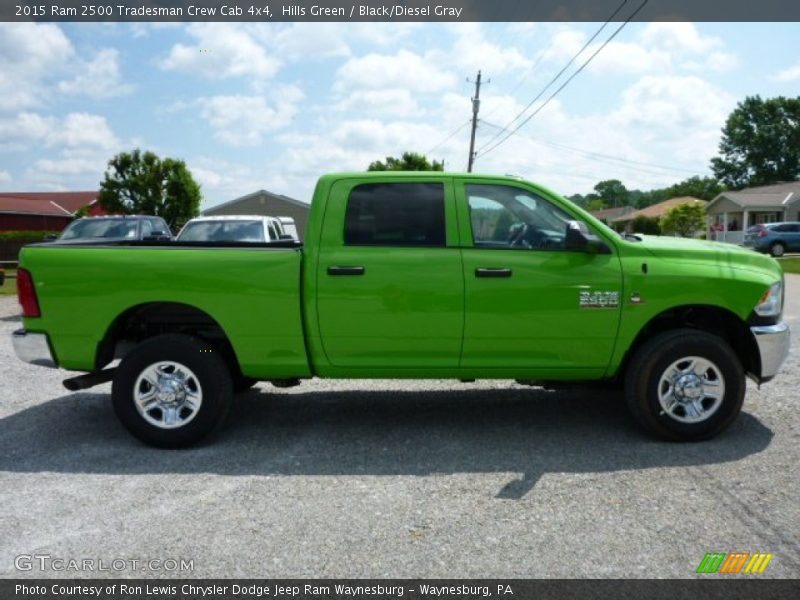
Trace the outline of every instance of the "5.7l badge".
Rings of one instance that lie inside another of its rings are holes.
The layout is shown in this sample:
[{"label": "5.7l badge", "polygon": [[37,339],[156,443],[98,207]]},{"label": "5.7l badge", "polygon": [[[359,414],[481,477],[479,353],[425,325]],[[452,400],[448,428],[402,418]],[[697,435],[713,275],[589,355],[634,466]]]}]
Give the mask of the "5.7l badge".
[{"label": "5.7l badge", "polygon": [[579,306],[582,308],[611,308],[618,307],[619,303],[619,292],[615,291],[581,291],[579,294]]}]

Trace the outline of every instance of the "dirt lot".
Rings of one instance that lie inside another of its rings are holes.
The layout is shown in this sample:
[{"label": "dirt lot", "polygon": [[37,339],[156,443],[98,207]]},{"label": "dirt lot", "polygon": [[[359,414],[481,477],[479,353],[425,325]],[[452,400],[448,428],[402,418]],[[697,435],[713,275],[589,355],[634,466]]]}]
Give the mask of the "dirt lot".
[{"label": "dirt lot", "polygon": [[[81,574],[134,576],[367,577],[691,577],[706,552],[759,551],[775,553],[765,576],[800,577],[800,413],[800,344],[796,343],[781,375],[760,390],[750,383],[743,414],[729,431],[710,442],[688,445],[664,443],[644,437],[629,419],[619,397],[595,392],[547,392],[506,382],[311,381],[285,392],[265,384],[238,399],[225,429],[207,445],[186,451],[158,451],[141,445],[125,432],[112,413],[108,384],[83,393],[68,393],[59,385],[64,373],[22,364],[13,355],[9,335],[19,324],[15,299],[0,297],[0,576],[73,576],[57,570],[16,571],[15,557],[43,553],[51,558],[125,560],[124,569]],[[800,332],[800,276],[788,276],[787,320]],[[193,560],[192,570],[176,571],[143,562],[153,559]]]}]

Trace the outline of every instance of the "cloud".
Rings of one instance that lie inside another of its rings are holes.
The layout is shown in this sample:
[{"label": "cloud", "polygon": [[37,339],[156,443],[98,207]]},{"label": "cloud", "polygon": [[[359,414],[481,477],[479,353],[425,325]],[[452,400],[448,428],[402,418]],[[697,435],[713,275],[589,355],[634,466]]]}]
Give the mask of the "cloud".
[{"label": "cloud", "polygon": [[107,48],[100,51],[93,60],[84,63],[79,66],[79,72],[73,79],[62,81],[58,84],[58,90],[66,94],[79,95],[85,95],[97,99],[107,98],[129,94],[133,89],[132,85],[124,83],[121,79],[118,60],[119,54],[116,49]]},{"label": "cloud", "polygon": [[47,147],[85,148],[107,150],[118,146],[119,142],[110,127],[105,117],[99,115],[84,113],[70,113],[62,119],[50,116],[43,116],[37,113],[22,112],[11,118],[0,119],[0,138],[9,143],[16,144],[20,147],[28,147],[32,144],[43,144]]},{"label": "cloud", "polygon": [[778,72],[772,79],[781,82],[792,82],[800,80],[800,64],[784,69]]},{"label": "cloud", "polygon": [[395,88],[393,89],[371,90],[357,90],[347,95],[335,105],[335,109],[342,112],[353,111],[375,115],[399,117],[420,117],[424,115],[424,111],[420,107],[409,89]]},{"label": "cloud", "polygon": [[9,172],[2,170],[4,171],[0,171],[0,183],[6,183],[10,182],[14,179],[13,178]]},{"label": "cloud", "polygon": [[352,58],[339,68],[334,90],[341,95],[348,94],[357,89],[368,89],[377,90],[391,88],[402,88],[414,93],[434,93],[450,88],[455,84],[456,78],[451,74],[442,70],[435,62],[419,54],[403,49],[394,54],[385,54],[371,53],[361,57]]},{"label": "cloud", "polygon": [[[649,73],[674,72],[682,68],[699,71],[727,71],[738,65],[738,57],[724,50],[724,41],[718,37],[702,35],[693,23],[650,23],[645,25],[627,41],[614,40],[608,43],[591,62],[589,68],[593,73],[642,75]],[[583,30],[568,28],[558,30],[554,33],[552,42],[543,55],[545,60],[564,64],[580,50],[590,37]],[[608,27],[574,62],[575,68],[587,60],[601,45],[613,28]]]},{"label": "cloud", "polygon": [[269,79],[277,73],[282,62],[268,53],[262,41],[266,36],[264,30],[249,24],[207,23],[192,23],[186,30],[196,43],[189,45],[179,43],[174,45],[167,56],[158,63],[162,69],[198,75],[211,79],[217,79],[233,77],[252,77],[260,80]]},{"label": "cloud", "polygon": [[201,115],[213,129],[216,138],[227,145],[236,146],[253,146],[261,143],[266,133],[283,128],[290,124],[298,111],[297,105],[303,98],[302,90],[294,86],[282,86],[276,90],[274,103],[270,104],[264,96],[247,96],[243,95],[217,96],[200,99]]},{"label": "cloud", "polygon": [[51,24],[24,23],[0,23],[0,111],[25,109],[40,105],[47,96],[45,92],[45,81],[63,69],[74,56],[75,52],[71,43],[58,26]]}]

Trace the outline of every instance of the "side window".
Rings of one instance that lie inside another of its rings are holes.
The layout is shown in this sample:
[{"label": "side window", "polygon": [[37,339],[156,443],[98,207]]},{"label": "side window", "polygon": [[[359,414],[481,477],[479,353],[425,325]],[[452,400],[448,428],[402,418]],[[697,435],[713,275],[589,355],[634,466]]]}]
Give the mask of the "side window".
[{"label": "side window", "polygon": [[279,236],[274,222],[269,222],[269,236],[270,240],[274,241],[279,239]]},{"label": "side window", "polygon": [[444,187],[442,183],[378,183],[359,185],[353,189],[348,200],[345,218],[344,241],[345,245],[443,247],[446,241],[445,228]]},{"label": "side window", "polygon": [[143,219],[141,222],[141,235],[143,238],[148,236],[152,234],[153,229],[153,225],[149,219]]},{"label": "side window", "polygon": [[162,219],[158,218],[153,218],[155,219],[150,219],[153,231],[162,231],[168,235],[171,233],[169,227],[166,222]]},{"label": "side window", "polygon": [[791,230],[791,226],[789,225],[779,225],[772,228],[772,231],[781,233],[783,232],[787,232]]},{"label": "side window", "polygon": [[572,217],[548,201],[535,194],[519,188],[502,185],[468,184],[466,188],[474,245],[478,247],[491,248],[510,248],[548,250],[558,250],[564,248],[567,223]]}]

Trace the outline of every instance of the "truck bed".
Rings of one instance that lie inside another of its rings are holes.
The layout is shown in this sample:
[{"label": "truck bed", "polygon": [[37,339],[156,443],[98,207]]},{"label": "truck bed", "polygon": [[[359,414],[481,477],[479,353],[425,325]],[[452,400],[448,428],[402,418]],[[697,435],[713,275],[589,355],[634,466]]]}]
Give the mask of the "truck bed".
[{"label": "truck bed", "polygon": [[230,341],[244,375],[262,379],[303,376],[309,373],[303,331],[300,301],[300,277],[303,259],[300,242],[290,241],[259,244],[125,241],[75,244],[38,244],[23,248],[19,266],[32,272],[41,307],[41,318],[25,319],[26,330],[50,333],[51,346],[60,367],[84,371],[95,370],[100,344],[119,318],[148,305],[166,303],[191,307],[207,314],[221,327]]}]

